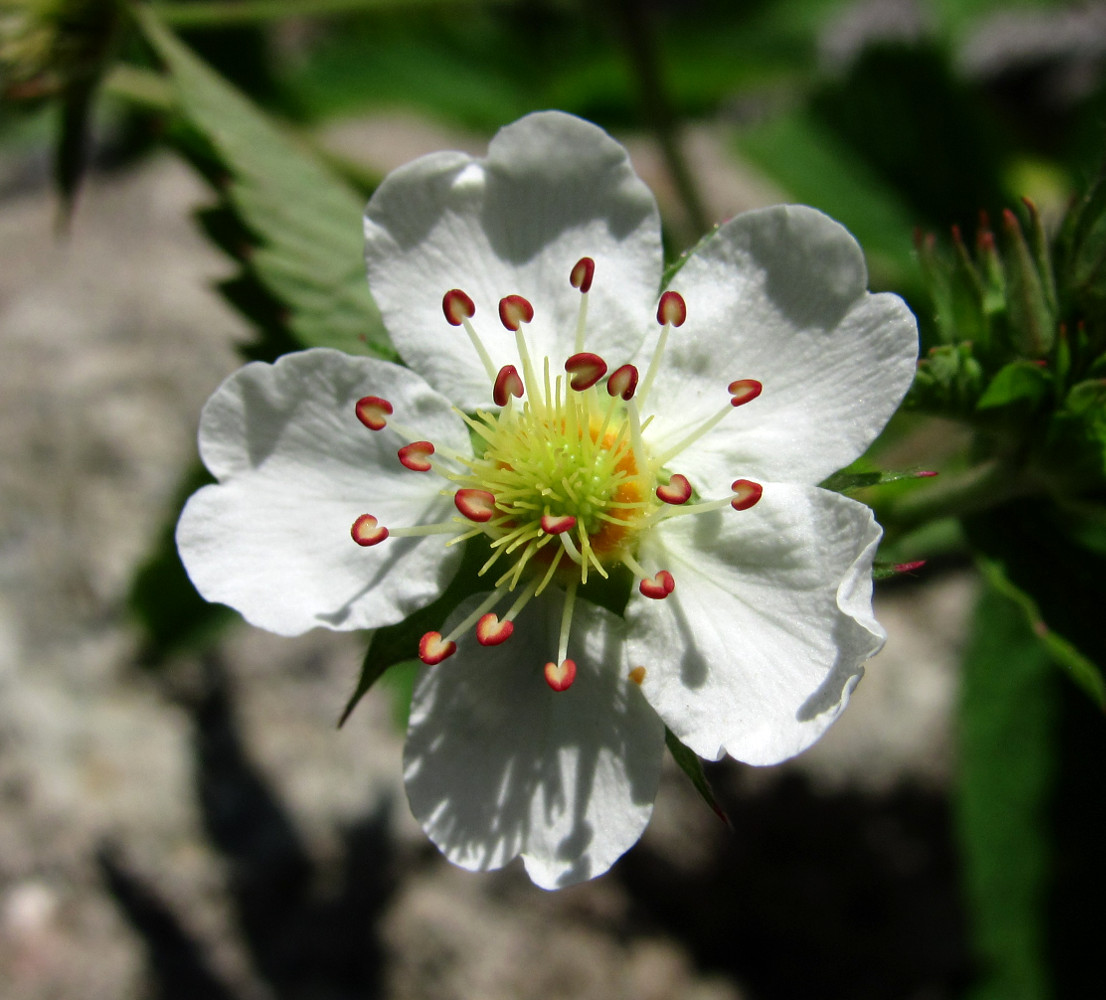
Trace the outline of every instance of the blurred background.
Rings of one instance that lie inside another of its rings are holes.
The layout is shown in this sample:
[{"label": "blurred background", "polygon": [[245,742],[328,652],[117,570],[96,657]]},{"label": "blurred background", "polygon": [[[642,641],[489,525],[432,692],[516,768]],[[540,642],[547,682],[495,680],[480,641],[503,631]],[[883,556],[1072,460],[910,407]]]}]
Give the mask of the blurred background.
[{"label": "blurred background", "polygon": [[[534,109],[556,107],[596,121],[623,142],[660,202],[671,257],[731,214],[780,200],[808,202],[845,223],[866,249],[873,288],[904,294],[931,342],[934,325],[912,234],[976,229],[1027,195],[1051,225],[1098,172],[1106,149],[1106,4],[976,0],[548,0],[224,0],[152,4],[152,11],[202,62],[181,62],[113,0],[0,0],[0,892],[0,993],[14,998],[296,1000],[363,998],[686,998],[690,1000],[1086,997],[1101,932],[1101,793],[1094,773],[1105,743],[1100,713],[1030,652],[1002,664],[1020,702],[1008,731],[981,712],[995,692],[963,684],[963,659],[986,659],[998,628],[955,525],[912,536],[889,515],[890,559],[928,559],[925,567],[878,584],[876,610],[891,636],[839,723],[813,751],[777,769],[711,764],[707,772],[734,828],[723,827],[673,765],[644,839],[604,878],[551,895],[532,887],[519,866],[479,876],[451,868],[407,813],[401,778],[405,678],[385,679],[336,730],[360,669],[364,637],[319,633],[288,641],[256,631],[194,596],[168,542],[182,500],[199,481],[194,442],[200,406],[239,363],[319,341],[321,324],[258,250],[280,244],[282,219],[244,210],[233,184],[260,175],[278,198],[297,189],[265,142],[237,145],[219,130],[278,120],[310,161],[362,201],[384,173],[420,154],[449,147],[481,154],[495,129]],[[965,462],[969,436],[953,424],[905,412],[878,445],[878,465],[943,469]],[[359,260],[359,215],[334,238]],[[1024,624],[996,649],[1031,649]],[[986,798],[1011,772],[1020,777],[1007,799]],[[1036,741],[1060,717],[1070,740]]]}]

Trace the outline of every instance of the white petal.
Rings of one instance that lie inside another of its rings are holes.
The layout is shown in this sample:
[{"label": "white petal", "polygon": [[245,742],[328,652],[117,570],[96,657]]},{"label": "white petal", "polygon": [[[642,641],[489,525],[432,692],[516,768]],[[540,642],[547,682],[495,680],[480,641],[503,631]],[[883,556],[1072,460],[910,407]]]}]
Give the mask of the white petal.
[{"label": "white petal", "polygon": [[544,680],[543,665],[555,658],[561,602],[552,595],[536,599],[516,621],[515,634],[501,646],[481,648],[470,635],[462,638],[457,654],[437,666],[424,668],[416,686],[405,752],[405,780],[412,810],[430,837],[453,863],[471,870],[496,869],[520,854],[533,881],[544,888],[558,888],[600,875],[639,838],[651,815],[663,754],[664,728],[637,688],[617,666],[622,625],[608,613],[583,602],[577,604],[569,653],[579,667],[573,687],[554,693]]},{"label": "white petal", "polygon": [[737,477],[816,483],[862,454],[890,418],[912,381],[917,355],[917,323],[903,301],[893,294],[869,294],[862,249],[844,228],[818,211],[800,206],[779,206],[740,215],[721,227],[677,274],[671,286],[686,297],[688,316],[684,326],[674,331],[647,408],[659,411],[650,442],[659,454],[682,439],[693,427],[728,403],[727,385],[737,379],[756,379],[764,385],[762,395],[728,415],[711,433],[670,463],[672,468],[685,474],[703,491]]},{"label": "white petal", "polygon": [[397,349],[412,368],[465,409],[487,404],[491,390],[488,378],[464,331],[445,322],[441,297],[452,288],[464,289],[477,306],[474,321],[496,367],[519,363],[513,337],[501,326],[497,312],[500,299],[512,293],[527,297],[535,309],[534,322],[526,327],[529,349],[537,359],[547,354],[557,366],[571,353],[580,298],[568,278],[578,259],[590,255],[597,265],[589,300],[588,349],[602,353],[614,367],[631,359],[648,328],[659,285],[662,262],[659,219],[653,195],[634,173],[625,150],[597,126],[558,112],[532,114],[498,132],[484,160],[455,152],[425,156],[387,176],[365,209],[366,254],[370,287]]},{"label": "white petal", "polygon": [[726,753],[751,764],[774,764],[811,745],[842,711],[863,670],[862,663],[881,649],[885,635],[871,611],[871,565],[881,532],[867,507],[836,494],[814,488],[767,484],[760,502],[745,512],[725,511],[673,519],[652,535],[641,553],[648,567],[667,568],[675,578],[675,590],[661,602],[634,596],[627,610],[629,662],[647,666],[642,690],[675,734],[701,756],[714,760]]},{"label": "white petal", "polygon": [[374,627],[395,622],[436,597],[449,577],[460,553],[435,535],[425,539],[389,539],[369,549],[355,544],[349,530],[358,516],[371,512],[385,526],[396,527],[445,520],[454,512],[448,499],[438,495],[443,481],[432,472],[416,473],[402,468],[395,453],[405,441],[389,428],[373,433],[357,420],[354,403],[365,394],[385,397],[395,406],[394,418],[421,432],[438,447],[469,450],[467,431],[446,400],[400,365],[318,349],[285,356],[274,364],[250,363],[226,380],[204,407],[200,430],[201,457],[220,483],[200,489],[188,502],[177,527],[177,546],[191,579],[204,598],[234,606],[249,622],[279,634],[294,635],[316,626],[342,630]]}]

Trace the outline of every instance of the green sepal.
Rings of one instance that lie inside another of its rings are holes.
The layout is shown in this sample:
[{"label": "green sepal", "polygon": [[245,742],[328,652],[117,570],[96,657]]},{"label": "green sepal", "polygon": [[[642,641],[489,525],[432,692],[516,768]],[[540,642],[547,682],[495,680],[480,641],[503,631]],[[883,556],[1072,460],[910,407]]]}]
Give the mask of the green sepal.
[{"label": "green sepal", "polygon": [[676,763],[690,780],[693,786],[708,807],[728,826],[732,828],[732,823],[718,802],[704,770],[702,760],[676,737],[666,725],[665,730],[665,741],[668,749]]},{"label": "green sepal", "polygon": [[941,345],[932,349],[919,362],[915,380],[907,399],[912,407],[949,415],[970,413],[980,393],[984,376],[983,367],[973,354],[973,346],[969,341],[956,344]]},{"label": "green sepal", "polygon": [[1024,357],[1043,358],[1048,354],[1055,339],[1056,317],[1049,305],[1045,287],[1046,281],[1039,272],[1037,262],[1027,243],[1016,215],[1010,209],[1003,212],[1003,223],[1008,251],[1007,262],[1007,316],[1011,331],[1014,349]]},{"label": "green sepal", "polygon": [[479,576],[479,570],[490,556],[491,550],[485,538],[477,537],[468,540],[464,545],[461,562],[451,582],[436,600],[408,616],[404,621],[377,629],[371,634],[357,684],[338,721],[339,728],[343,725],[361,699],[391,666],[411,660],[413,655],[417,655],[420,638],[428,631],[440,629],[448,617],[463,600],[472,595],[491,589],[488,581]]},{"label": "green sepal", "polygon": [[933,473],[917,471],[886,471],[852,472],[842,470],[831,475],[819,485],[823,489],[844,494],[848,494],[872,487],[914,479],[930,477]]},{"label": "green sepal", "polygon": [[1052,376],[1047,369],[1030,361],[1016,360],[1002,367],[991,380],[976,404],[976,409],[980,410],[1006,406],[1016,403],[1035,405],[1048,396],[1051,391]]}]

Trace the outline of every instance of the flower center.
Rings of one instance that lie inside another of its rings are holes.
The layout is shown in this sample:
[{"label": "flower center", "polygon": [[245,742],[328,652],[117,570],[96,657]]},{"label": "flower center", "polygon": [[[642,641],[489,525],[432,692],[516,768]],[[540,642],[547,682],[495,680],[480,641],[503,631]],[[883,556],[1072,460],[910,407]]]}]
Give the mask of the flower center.
[{"label": "flower center", "polygon": [[[735,408],[759,396],[761,383],[747,378],[729,384],[729,402],[663,454],[653,455],[642,439],[641,406],[652,385],[670,329],[683,324],[687,307],[678,292],[662,294],[657,317],[662,330],[640,390],[638,369],[627,363],[609,374],[605,360],[584,350],[588,294],[594,274],[594,261],[584,257],[571,271],[570,282],[581,294],[574,353],[563,362],[563,374],[551,372],[550,358],[543,358],[540,377],[528,350],[524,328],[534,317],[533,305],[518,294],[500,300],[499,319],[514,335],[521,372],[512,363],[497,369],[471,322],[476,307],[466,293],[455,288],[444,295],[443,310],[449,324],[465,329],[487,373],[496,409],[460,415],[469,427],[474,446],[472,455],[441,453],[414,430],[392,420],[393,406],[381,397],[366,396],[357,403],[357,417],[373,432],[388,427],[409,441],[397,453],[402,466],[414,472],[436,472],[446,483],[459,516],[443,523],[388,529],[367,513],[354,522],[352,536],[361,546],[374,546],[390,536],[452,534],[451,545],[483,534],[492,551],[479,573],[491,577],[492,594],[447,636],[428,631],[420,643],[419,656],[428,664],[437,664],[456,651],[456,639],[475,624],[478,643],[493,646],[509,638],[522,607],[554,583],[565,590],[557,659],[546,664],[545,678],[555,691],[572,685],[577,668],[566,654],[576,591],[594,573],[606,579],[611,569],[624,564],[637,578],[643,596],[661,601],[674,591],[675,580],[665,568],[651,574],[636,561],[641,537],[670,517],[729,507],[743,511],[760,500],[760,484],[736,479],[727,498],[691,503],[693,490],[686,476],[666,472],[664,467]],[[515,599],[501,619],[490,610],[510,594]]]}]

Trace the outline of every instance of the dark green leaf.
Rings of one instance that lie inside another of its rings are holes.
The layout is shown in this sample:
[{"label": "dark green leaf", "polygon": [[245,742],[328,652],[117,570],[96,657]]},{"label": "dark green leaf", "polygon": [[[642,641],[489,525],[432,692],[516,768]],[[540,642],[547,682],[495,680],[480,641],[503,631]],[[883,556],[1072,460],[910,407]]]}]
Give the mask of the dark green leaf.
[{"label": "dark green leaf", "polygon": [[1045,398],[1051,388],[1051,376],[1046,369],[1029,361],[1017,360],[1006,365],[998,371],[985,390],[976,405],[977,409],[986,409],[1004,406],[1015,403],[1035,404]]},{"label": "dark green leaf", "polygon": [[197,130],[216,163],[203,164],[212,175],[220,166],[231,178],[225,188],[226,206],[239,221],[238,236],[251,235],[249,246],[236,246],[229,239],[233,228],[224,222],[218,228],[219,241],[244,262],[249,274],[280,304],[284,327],[300,347],[329,346],[351,353],[390,358],[396,357],[366,284],[362,253],[362,197],[192,53],[162,25],[148,7],[136,12],[146,37],[164,61],[177,92],[179,108],[188,123]]},{"label": "dark green leaf", "polygon": [[417,653],[421,636],[431,630],[439,630],[451,612],[468,596],[491,589],[487,581],[480,579],[478,572],[491,553],[485,538],[479,536],[465,543],[461,562],[451,583],[433,603],[415,612],[402,622],[375,630],[372,634],[362,665],[358,683],[339,719],[338,726],[342,726],[361,699],[391,666],[409,660]]},{"label": "dark green leaf", "polygon": [[675,761],[691,781],[695,789],[716,815],[728,826],[732,826],[730,819],[718,803],[703,768],[703,762],[692,750],[685,745],[666,726],[665,733],[666,745]]}]

